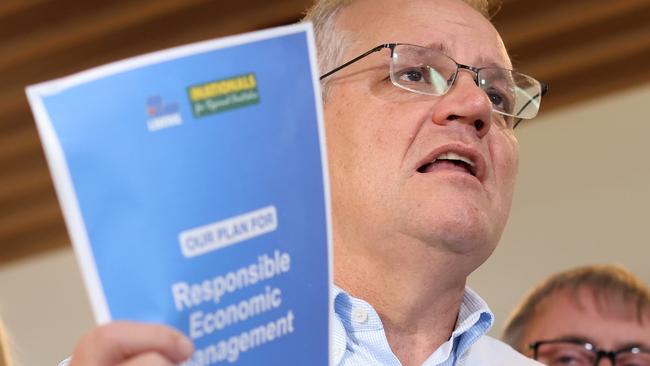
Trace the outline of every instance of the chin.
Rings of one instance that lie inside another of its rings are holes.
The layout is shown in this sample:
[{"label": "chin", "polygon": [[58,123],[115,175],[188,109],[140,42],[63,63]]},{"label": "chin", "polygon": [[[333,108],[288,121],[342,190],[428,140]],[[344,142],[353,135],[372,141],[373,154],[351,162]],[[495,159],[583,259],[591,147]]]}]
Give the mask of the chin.
[{"label": "chin", "polygon": [[455,206],[450,210],[449,208],[437,210],[433,213],[428,215],[423,215],[421,221],[413,221],[414,226],[412,229],[421,240],[455,254],[482,257],[481,263],[490,255],[495,248],[501,234],[500,225],[492,220],[483,210],[470,206]]},{"label": "chin", "polygon": [[484,227],[472,227],[464,223],[460,223],[457,228],[454,228],[454,222],[446,225],[449,230],[444,230],[442,235],[437,235],[436,239],[438,243],[450,252],[461,255],[478,255],[487,258],[494,249],[495,245],[492,237],[492,233]]}]

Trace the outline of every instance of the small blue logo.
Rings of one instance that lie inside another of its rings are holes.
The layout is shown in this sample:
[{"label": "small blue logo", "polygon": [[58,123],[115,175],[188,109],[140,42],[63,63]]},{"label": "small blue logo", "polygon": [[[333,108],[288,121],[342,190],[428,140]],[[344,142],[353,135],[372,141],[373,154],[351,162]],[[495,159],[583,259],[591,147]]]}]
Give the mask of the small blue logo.
[{"label": "small blue logo", "polygon": [[165,103],[159,95],[155,95],[148,98],[146,102],[146,112],[149,117],[147,125],[149,131],[154,131],[182,124],[182,119],[179,110],[178,103],[170,102]]}]

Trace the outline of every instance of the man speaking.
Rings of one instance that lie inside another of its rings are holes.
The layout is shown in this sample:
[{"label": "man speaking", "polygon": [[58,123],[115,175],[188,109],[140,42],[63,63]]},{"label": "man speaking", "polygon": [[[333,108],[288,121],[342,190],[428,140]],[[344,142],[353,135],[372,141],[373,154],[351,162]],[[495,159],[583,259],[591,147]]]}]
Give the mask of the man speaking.
[{"label": "man speaking", "polygon": [[[508,218],[518,167],[518,143],[512,128],[522,118],[527,119],[536,116],[545,86],[529,76],[514,71],[501,38],[487,18],[488,1],[432,0],[324,0],[317,2],[306,17],[314,23],[322,75],[324,107],[331,180],[336,324],[333,330],[333,359],[337,365],[536,365],[501,342],[484,335],[493,323],[493,316],[480,296],[465,287],[467,277],[490,256],[498,242]],[[164,326],[132,323],[115,323],[95,328],[79,342],[70,362],[74,366],[143,365],[173,365],[189,357],[193,348],[181,334]]]}]

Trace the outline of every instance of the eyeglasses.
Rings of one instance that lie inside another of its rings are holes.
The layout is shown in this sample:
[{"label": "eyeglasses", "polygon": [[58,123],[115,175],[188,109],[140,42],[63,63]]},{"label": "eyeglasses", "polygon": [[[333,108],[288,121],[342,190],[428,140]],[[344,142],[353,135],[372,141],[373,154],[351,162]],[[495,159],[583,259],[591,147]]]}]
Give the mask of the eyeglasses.
[{"label": "eyeglasses", "polygon": [[549,340],[545,341],[540,341],[529,345],[529,348],[533,350],[535,359],[549,366],[597,366],[599,362],[602,358],[608,358],[613,366],[650,366],[650,350],[644,349],[640,347],[629,347],[615,351],[608,351],[599,349],[590,343],[577,340]]},{"label": "eyeglasses", "polygon": [[513,128],[523,119],[531,119],[537,115],[540,107],[541,98],[547,91],[547,85],[527,75],[514,71],[497,67],[483,67],[479,68],[461,64],[443,53],[428,47],[398,43],[388,43],[377,46],[324,74],[319,78],[322,80],[342,69],[374,53],[386,48],[391,50],[389,74],[391,82],[398,87],[415,93],[434,96],[441,96],[448,92],[456,80],[460,70],[464,70],[474,73],[474,82],[485,92],[492,103],[492,110],[500,114],[519,119],[513,123],[512,118],[508,118],[508,127]]}]

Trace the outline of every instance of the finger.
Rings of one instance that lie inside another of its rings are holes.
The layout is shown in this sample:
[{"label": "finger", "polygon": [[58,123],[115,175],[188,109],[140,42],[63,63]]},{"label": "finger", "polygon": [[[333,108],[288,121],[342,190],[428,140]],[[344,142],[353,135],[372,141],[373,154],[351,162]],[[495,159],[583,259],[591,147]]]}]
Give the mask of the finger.
[{"label": "finger", "polygon": [[151,352],[157,353],[174,362],[178,363],[187,359],[193,351],[192,344],[184,335],[168,326],[130,322],[117,322],[104,325],[96,328],[82,338],[74,352],[70,366],[110,366],[115,365],[139,355]]},{"label": "finger", "polygon": [[158,353],[153,353],[149,353],[141,354],[137,356],[133,357],[128,360],[124,362],[119,364],[119,366],[175,366],[175,363],[163,356]]}]

